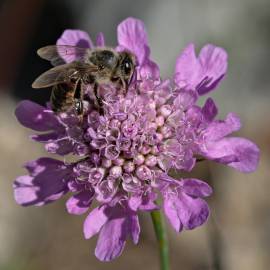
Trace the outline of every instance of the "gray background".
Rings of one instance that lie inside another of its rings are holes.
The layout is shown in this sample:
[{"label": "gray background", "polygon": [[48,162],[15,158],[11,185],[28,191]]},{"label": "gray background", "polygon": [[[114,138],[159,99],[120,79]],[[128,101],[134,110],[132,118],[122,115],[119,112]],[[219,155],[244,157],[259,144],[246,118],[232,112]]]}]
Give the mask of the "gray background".
[{"label": "gray background", "polygon": [[[116,45],[116,28],[118,23],[130,15],[144,20],[147,29],[153,58],[160,66],[163,79],[172,76],[177,55],[189,42],[194,42],[198,51],[204,44],[212,43],[225,48],[229,55],[229,67],[227,76],[218,89],[211,94],[219,106],[221,118],[228,112],[234,111],[242,118],[243,127],[238,135],[247,137],[258,144],[262,152],[261,161],[257,172],[249,175],[244,175],[224,166],[210,163],[200,164],[194,172],[194,176],[207,180],[214,188],[214,194],[209,200],[213,214],[206,225],[193,231],[177,234],[168,227],[170,241],[172,269],[193,269],[263,270],[269,269],[270,259],[270,200],[269,167],[270,159],[269,94],[270,78],[269,74],[270,22],[270,2],[265,0],[189,1],[185,0],[155,1],[82,1],[36,1],[26,0],[24,1],[7,1],[2,4],[0,14],[2,41],[0,47],[0,58],[2,53],[0,93],[0,269],[15,270],[128,269],[158,269],[158,260],[155,240],[150,218],[146,213],[140,217],[142,231],[139,244],[135,246],[129,242],[120,258],[110,263],[101,263],[94,256],[95,238],[87,241],[83,239],[82,226],[85,216],[70,216],[65,211],[64,200],[41,208],[23,208],[15,204],[12,192],[12,181],[24,171],[21,167],[24,162],[46,154],[41,145],[31,142],[28,136],[31,132],[23,128],[17,123],[13,113],[18,100],[24,98],[36,99],[43,104],[46,98],[38,99],[45,94],[29,88],[33,78],[46,69],[45,65],[35,54],[36,48],[48,44],[47,34],[54,31],[53,20],[58,27],[54,37],[50,36],[52,44],[65,28],[71,27],[85,30],[94,38],[99,31],[104,32],[107,45]],[[72,17],[72,22],[62,23],[61,28],[57,22],[62,17],[67,20]],[[20,37],[20,28],[25,22],[24,36]],[[33,13],[23,16],[32,7]],[[42,12],[49,7],[50,12]]]}]

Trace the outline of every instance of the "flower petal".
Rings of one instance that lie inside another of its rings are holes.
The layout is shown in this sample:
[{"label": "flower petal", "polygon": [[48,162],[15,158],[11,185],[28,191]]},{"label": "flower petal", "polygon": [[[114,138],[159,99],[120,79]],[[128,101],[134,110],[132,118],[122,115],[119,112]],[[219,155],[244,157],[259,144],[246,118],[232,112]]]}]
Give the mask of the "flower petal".
[{"label": "flower petal", "polygon": [[105,38],[103,33],[101,32],[99,33],[98,34],[96,40],[96,46],[99,47],[104,47],[105,45]]},{"label": "flower petal", "polygon": [[57,140],[51,141],[45,144],[45,148],[47,152],[54,154],[57,154],[62,156],[71,153],[74,149],[74,145],[73,141],[68,138],[66,138],[65,137]]},{"label": "flower petal", "polygon": [[207,196],[211,194],[212,190],[207,184],[199,180],[195,179],[184,179],[179,181],[163,174],[159,179],[168,183],[164,184],[161,190],[164,200],[164,208],[165,214],[173,227],[179,233],[183,228],[189,230],[199,226],[203,224],[207,219],[209,215],[209,211],[207,203],[202,199],[196,196]]},{"label": "flower petal", "polygon": [[208,141],[213,141],[218,140],[230,134],[235,131],[239,130],[241,128],[241,124],[240,119],[237,115],[233,113],[229,113],[226,118],[225,120],[214,121],[208,125],[203,134],[204,138]]},{"label": "flower petal", "polygon": [[200,74],[199,73],[199,69],[198,64],[195,53],[195,49],[194,44],[189,44],[182,52],[178,58],[177,59],[174,78],[177,85],[181,88],[189,88],[195,89],[195,87],[199,79]]},{"label": "flower petal", "polygon": [[159,208],[159,207],[155,202],[158,196],[155,192],[148,191],[150,192],[145,192],[142,196],[142,201],[140,207],[139,205],[139,210],[145,211],[149,211],[158,210]]},{"label": "flower petal", "polygon": [[24,126],[31,129],[38,131],[47,131],[52,130],[59,126],[57,119],[53,113],[40,105],[30,101],[26,100],[24,100],[19,103],[15,111],[15,114],[18,121]]},{"label": "flower petal", "polygon": [[24,166],[28,171],[31,176],[36,176],[45,171],[46,170],[55,170],[59,168],[64,164],[62,161],[50,158],[44,157],[36,160],[28,161]]},{"label": "flower petal", "polygon": [[117,28],[117,32],[118,44],[122,47],[134,53],[137,57],[139,64],[141,64],[144,62],[147,53],[145,45],[148,45],[147,36],[146,30],[143,22],[140,20],[133,18],[130,17],[125,20],[119,24]]},{"label": "flower petal", "polygon": [[178,206],[178,200],[176,196],[165,196],[164,199],[163,208],[164,206],[164,212],[169,221],[175,230],[177,232],[181,232],[183,228],[183,224],[181,222],[179,214],[177,204]]},{"label": "flower petal", "polygon": [[190,230],[202,225],[204,223],[205,223],[209,215],[209,210],[208,206],[206,202],[200,198],[195,198],[188,195],[183,192],[179,194],[179,198],[176,205],[179,217],[185,229]]},{"label": "flower petal", "polygon": [[100,206],[102,207],[98,207],[91,211],[87,217],[84,222],[83,229],[84,233],[84,237],[87,239],[91,238],[93,236],[99,232],[104,224],[108,221],[109,218],[105,213],[107,206]]},{"label": "flower petal", "polygon": [[142,79],[143,78],[147,78],[158,79],[160,76],[160,71],[158,65],[154,62],[148,59],[147,59],[143,65],[141,67],[139,72]]},{"label": "flower petal", "polygon": [[138,194],[135,194],[131,195],[131,196],[128,201],[128,204],[131,210],[136,211],[137,211],[137,210],[142,203],[142,195]]},{"label": "flower petal", "polygon": [[42,134],[38,134],[32,135],[30,136],[32,140],[39,142],[45,143],[55,140],[57,140],[58,136],[59,136],[57,132],[51,132],[49,133]]},{"label": "flower petal", "polygon": [[207,120],[209,122],[213,121],[216,116],[218,112],[218,108],[216,106],[214,102],[211,98],[208,98],[205,103],[203,107],[202,108],[202,112],[204,116],[205,120]]},{"label": "flower petal", "polygon": [[198,98],[198,93],[193,90],[186,89],[182,89],[174,100],[174,106],[178,109],[186,110],[187,109],[191,107],[191,106],[195,104]]},{"label": "flower petal", "polygon": [[[255,171],[258,165],[259,159],[259,152],[260,152],[258,148],[255,144],[248,140],[243,138],[233,137],[228,138],[224,138],[218,141],[214,142],[210,142],[202,149],[202,155],[209,159],[214,160],[221,163],[226,164],[242,172],[246,173]],[[235,159],[232,159],[231,156],[235,156]],[[226,157],[230,157],[227,160]]]},{"label": "flower petal", "polygon": [[201,51],[198,58],[201,70],[201,80],[200,84],[196,88],[199,94],[202,95],[207,93],[215,88],[224,76],[227,70],[227,55],[226,51],[222,48],[209,44],[204,46]]},{"label": "flower petal", "polygon": [[71,214],[80,215],[85,213],[89,208],[93,200],[94,196],[94,192],[90,190],[84,190],[79,193],[70,197],[66,203],[66,205],[67,211]]},{"label": "flower petal", "polygon": [[206,197],[211,195],[212,193],[212,188],[206,183],[200,180],[196,179],[183,179],[181,182],[182,186],[182,190],[188,195],[198,197]]},{"label": "flower petal", "polygon": [[33,187],[32,184],[33,177],[32,177],[28,175],[23,175],[25,176],[20,176],[15,180],[14,187],[14,193],[15,201],[19,204],[25,206],[31,205],[36,203],[38,199],[37,195],[38,189],[38,187]]},{"label": "flower petal", "polygon": [[209,44],[203,47],[199,55],[198,59],[196,58],[194,44],[189,44],[180,55],[177,60],[175,72],[175,81],[177,85],[181,88],[189,88],[196,89],[200,95],[205,94],[214,89],[218,84],[225,74],[227,69],[227,54],[224,49],[217,47],[213,45]]},{"label": "flower petal", "polygon": [[36,205],[40,206],[48,203],[58,199],[64,195],[68,190],[67,184],[68,180],[72,177],[71,173],[71,169],[66,166],[60,161],[48,158],[43,158],[27,163],[26,168],[30,171],[30,176],[21,176],[16,179],[14,183],[14,196],[17,203],[24,206],[32,205]]},{"label": "flower petal", "polygon": [[[79,47],[84,48],[88,48],[92,49],[94,47],[92,42],[89,36],[86,32],[79,30],[71,30],[67,29],[69,30],[65,30],[61,36],[57,41],[56,45],[67,45]],[[61,54],[59,51],[59,55],[68,63],[73,62],[78,57],[75,57],[79,54],[77,53],[75,47],[74,49],[74,53],[69,53],[69,55],[65,54]]]},{"label": "flower petal", "polygon": [[130,219],[130,232],[132,240],[134,244],[137,244],[139,240],[140,231],[140,227],[138,215],[133,215],[129,217]]},{"label": "flower petal", "polygon": [[111,220],[104,225],[99,234],[97,245],[95,250],[95,254],[98,259],[102,261],[110,261],[121,255],[125,245],[127,236],[127,219],[124,217],[120,218]]}]

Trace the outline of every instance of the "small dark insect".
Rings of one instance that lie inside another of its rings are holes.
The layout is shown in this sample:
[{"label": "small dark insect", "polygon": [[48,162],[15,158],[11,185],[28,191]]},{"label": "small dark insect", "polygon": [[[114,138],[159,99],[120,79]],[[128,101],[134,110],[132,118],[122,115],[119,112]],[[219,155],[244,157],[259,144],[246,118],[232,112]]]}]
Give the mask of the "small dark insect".
[{"label": "small dark insect", "polygon": [[[38,55],[42,58],[50,61],[55,67],[42,74],[33,82],[32,87],[35,88],[44,88],[52,86],[51,103],[53,111],[58,112],[64,112],[74,108],[78,115],[82,115],[84,110],[83,105],[84,90],[87,85],[92,85],[97,104],[101,108],[103,104],[102,99],[99,94],[99,85],[104,84],[113,83],[117,87],[127,90],[133,75],[135,68],[135,59],[134,55],[126,51],[118,52],[111,48],[99,48],[91,50],[92,49],[70,46],[52,45],[41,48],[37,51]],[[76,56],[76,61],[65,64],[61,56]]]}]

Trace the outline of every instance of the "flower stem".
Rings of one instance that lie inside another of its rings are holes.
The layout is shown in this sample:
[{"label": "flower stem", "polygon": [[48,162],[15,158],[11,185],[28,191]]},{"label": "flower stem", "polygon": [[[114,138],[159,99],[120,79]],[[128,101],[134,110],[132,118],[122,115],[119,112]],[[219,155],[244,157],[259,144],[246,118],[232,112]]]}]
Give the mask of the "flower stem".
[{"label": "flower stem", "polygon": [[165,224],[163,216],[160,211],[152,211],[151,214],[151,216],[155,232],[159,246],[160,260],[160,270],[169,270],[169,261],[168,242],[167,235],[166,231]]}]

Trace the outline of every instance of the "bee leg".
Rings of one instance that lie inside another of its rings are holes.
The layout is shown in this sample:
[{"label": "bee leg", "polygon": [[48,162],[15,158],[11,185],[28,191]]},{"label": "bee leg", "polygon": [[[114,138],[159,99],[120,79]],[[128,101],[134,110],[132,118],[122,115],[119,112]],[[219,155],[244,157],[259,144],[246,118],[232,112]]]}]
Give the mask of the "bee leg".
[{"label": "bee leg", "polygon": [[78,115],[82,115],[83,113],[83,102],[80,98],[79,100],[76,100],[75,103],[75,110]]},{"label": "bee leg", "polygon": [[77,80],[75,88],[74,97],[74,106],[76,113],[78,116],[82,116],[84,111],[83,104],[83,95],[82,84],[81,80]]},{"label": "bee leg", "polygon": [[98,85],[96,82],[94,85],[94,94],[98,104],[99,105],[99,109],[102,114],[103,112],[103,110],[102,106],[103,108],[103,103],[102,98],[99,97],[98,92]]},{"label": "bee leg", "polygon": [[82,122],[83,120],[83,114],[84,110],[83,105],[83,101],[79,99],[78,99],[74,101],[74,108],[77,116],[79,120],[79,122]]}]

